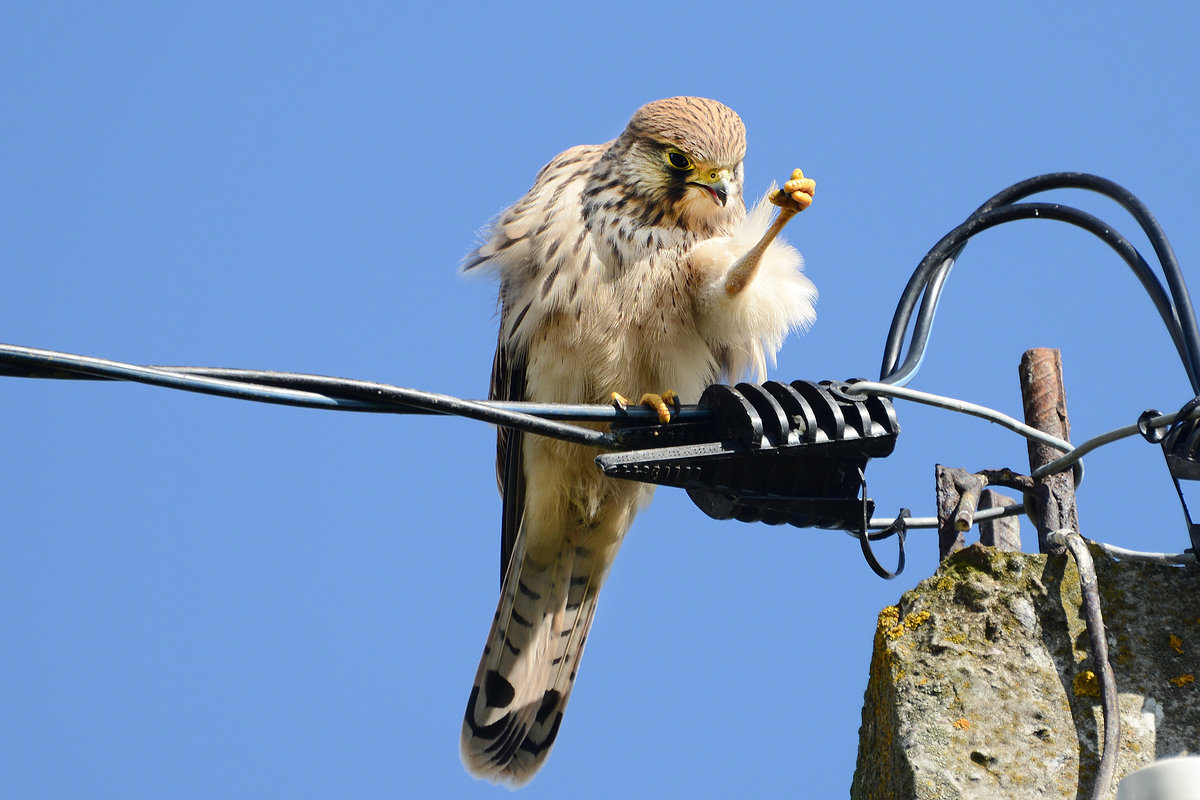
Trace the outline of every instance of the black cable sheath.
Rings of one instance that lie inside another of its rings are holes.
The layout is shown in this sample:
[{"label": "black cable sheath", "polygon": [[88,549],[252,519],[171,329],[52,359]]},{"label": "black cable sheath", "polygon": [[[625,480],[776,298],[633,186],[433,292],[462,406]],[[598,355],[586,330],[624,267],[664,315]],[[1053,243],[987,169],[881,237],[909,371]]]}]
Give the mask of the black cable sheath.
[{"label": "black cable sheath", "polygon": [[[1197,329],[1194,311],[1177,258],[1161,226],[1143,202],[1125,188],[1107,179],[1087,173],[1061,172],[1036,176],[1006,188],[982,204],[963,225],[970,223],[973,218],[1039,192],[1067,188],[1085,189],[1102,194],[1117,202],[1133,215],[1152,244],[1175,300],[1174,305],[1168,300],[1160,282],[1149,269],[1131,264],[1166,324],[1195,391],[1200,395],[1200,334]],[[913,343],[906,364],[919,365],[937,304],[938,292],[927,292],[937,264],[928,255],[917,268],[901,295],[886,342],[881,377],[895,382],[910,375],[896,376],[901,347],[918,298],[922,298],[922,311],[913,332]],[[951,265],[965,247],[968,236],[947,253]],[[915,359],[910,356],[914,350],[918,353]]]},{"label": "black cable sheath", "polygon": [[[996,225],[1020,219],[1043,218],[1067,222],[1096,235],[1126,261],[1149,295],[1164,322],[1192,380],[1196,370],[1176,311],[1161,284],[1141,255],[1126,238],[1095,216],[1071,207],[1053,203],[1021,203],[985,209],[974,214],[940,240],[922,260],[904,290],[888,334],[881,371],[881,382],[898,383],[910,377],[919,364],[928,340],[941,283],[957,255],[973,236]],[[898,364],[903,341],[917,298],[923,295],[922,304],[906,359]]]},{"label": "black cable sheath", "polygon": [[465,417],[579,444],[617,450],[619,445],[609,433],[542,418],[534,414],[497,407],[485,402],[464,400],[451,396],[377,383],[319,376],[226,369],[148,367],[71,354],[12,345],[0,345],[0,362],[19,367],[13,374],[65,377],[85,375],[97,378],[121,380],[232,398],[300,407],[390,413],[410,413],[414,410]]},{"label": "black cable sheath", "polygon": [[[1190,377],[1200,378],[1200,333],[1193,304],[1177,257],[1160,223],[1143,201],[1123,186],[1103,177],[1088,173],[1070,172],[1059,172],[1036,176],[1011,186],[991,198],[980,207],[980,211],[1017,201],[1036,193],[1058,189],[1081,189],[1095,192],[1112,199],[1128,211],[1138,223],[1154,250],[1172,297],[1186,351],[1191,355],[1184,358]],[[1192,380],[1193,391],[1200,395],[1200,386]]]}]

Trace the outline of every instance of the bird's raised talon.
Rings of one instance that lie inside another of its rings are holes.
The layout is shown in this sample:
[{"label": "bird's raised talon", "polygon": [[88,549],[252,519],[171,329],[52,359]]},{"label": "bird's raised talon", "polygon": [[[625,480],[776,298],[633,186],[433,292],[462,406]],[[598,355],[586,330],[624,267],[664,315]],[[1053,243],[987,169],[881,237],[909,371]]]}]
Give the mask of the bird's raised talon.
[{"label": "bird's raised talon", "polygon": [[815,181],[804,177],[802,170],[796,169],[781,189],[771,195],[770,199],[772,203],[793,214],[802,211],[812,204],[815,187]]}]

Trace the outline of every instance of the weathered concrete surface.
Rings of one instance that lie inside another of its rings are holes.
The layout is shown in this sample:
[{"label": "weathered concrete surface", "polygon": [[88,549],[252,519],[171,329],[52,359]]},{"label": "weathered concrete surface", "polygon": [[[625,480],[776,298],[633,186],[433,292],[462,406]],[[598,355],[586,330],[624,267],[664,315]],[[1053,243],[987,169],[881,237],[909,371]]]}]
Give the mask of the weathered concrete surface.
[{"label": "weathered concrete surface", "polygon": [[[1070,557],[1007,553],[975,545],[952,555],[937,572],[880,614],[863,714],[858,763],[851,790],[853,800],[980,798],[1087,798],[1099,759],[1101,715],[1098,682],[1092,672],[1075,565]],[[1093,547],[1112,664],[1119,689],[1122,731],[1116,779],[1158,758],[1200,749],[1200,569],[1114,561]]]}]

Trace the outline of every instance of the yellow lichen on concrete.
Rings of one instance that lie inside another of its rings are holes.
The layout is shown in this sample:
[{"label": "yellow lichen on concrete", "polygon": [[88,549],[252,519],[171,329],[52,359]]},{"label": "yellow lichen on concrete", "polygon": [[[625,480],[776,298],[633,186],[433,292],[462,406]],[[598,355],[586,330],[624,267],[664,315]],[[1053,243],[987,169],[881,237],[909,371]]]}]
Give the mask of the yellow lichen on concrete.
[{"label": "yellow lichen on concrete", "polygon": [[904,623],[906,630],[912,631],[925,622],[930,618],[930,612],[926,611],[920,611],[905,617]]},{"label": "yellow lichen on concrete", "polygon": [[888,640],[893,641],[900,638],[906,633],[914,630],[929,619],[930,615],[929,611],[922,611],[907,615],[901,622],[899,615],[899,609],[895,606],[888,606],[879,613],[879,632]]},{"label": "yellow lichen on concrete", "polygon": [[897,606],[891,605],[883,608],[880,612],[878,618],[878,631],[883,632],[889,630],[899,622],[899,611]]},{"label": "yellow lichen on concrete", "polygon": [[[1074,558],[999,552],[974,545],[952,555],[928,578],[879,615],[868,690],[865,696],[859,758],[851,792],[852,799],[966,800],[1036,796],[1069,800],[1089,795],[1099,762],[1103,726],[1100,682],[1094,668]],[[1117,777],[1151,762],[1158,756],[1193,749],[1200,733],[1200,637],[1200,570],[1116,561],[1092,548],[1112,661],[1116,671],[1122,722]]]},{"label": "yellow lichen on concrete", "polygon": [[1073,682],[1073,690],[1075,695],[1079,697],[1099,697],[1101,693],[1099,680],[1094,672],[1090,670],[1086,670],[1078,673],[1074,676]]}]

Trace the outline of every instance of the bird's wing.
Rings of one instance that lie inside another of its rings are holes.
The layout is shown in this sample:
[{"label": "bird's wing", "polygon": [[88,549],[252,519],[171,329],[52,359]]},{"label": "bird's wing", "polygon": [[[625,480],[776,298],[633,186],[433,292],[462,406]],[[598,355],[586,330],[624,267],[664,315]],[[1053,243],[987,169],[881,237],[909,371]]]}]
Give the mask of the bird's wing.
[{"label": "bird's wing", "polygon": [[[463,273],[493,272],[500,278],[501,321],[499,339],[493,365],[489,399],[513,401],[535,400],[568,402],[573,398],[552,396],[554,392],[529,386],[525,377],[529,337],[542,321],[557,313],[566,313],[581,300],[598,271],[591,268],[594,257],[590,236],[582,220],[579,196],[595,163],[607,148],[608,144],[575,146],[556,157],[539,172],[530,191],[494,221],[484,242],[464,261]],[[522,433],[500,427],[497,442],[497,480],[503,502],[501,550],[501,579],[502,585],[518,535],[525,504],[525,484],[522,463]]]},{"label": "bird's wing", "polygon": [[574,312],[597,275],[592,266],[597,263],[590,233],[583,222],[580,195],[594,166],[609,145],[579,145],[560,154],[540,170],[533,186],[522,199],[502,213],[492,225],[484,242],[468,256],[462,268],[464,274],[492,272],[500,278],[501,323],[500,336],[502,344],[515,346],[528,340],[531,331],[553,314]]},{"label": "bird's wing", "polygon": [[[498,487],[502,498],[501,551],[500,556],[500,581],[503,586],[524,511],[525,486],[522,465],[522,433],[509,428],[499,427],[497,434],[497,449],[496,470]],[[514,401],[525,401],[525,370],[523,354],[510,352],[502,339],[498,344],[494,359],[489,394],[489,400]]]}]

